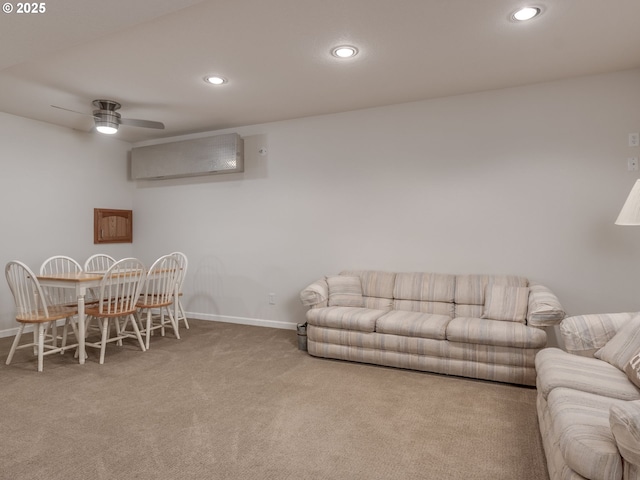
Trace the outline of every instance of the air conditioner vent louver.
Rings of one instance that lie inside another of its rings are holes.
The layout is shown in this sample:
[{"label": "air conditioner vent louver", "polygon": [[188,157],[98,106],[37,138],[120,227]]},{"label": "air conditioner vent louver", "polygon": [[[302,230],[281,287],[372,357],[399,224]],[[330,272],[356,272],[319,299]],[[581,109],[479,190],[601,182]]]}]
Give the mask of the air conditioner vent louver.
[{"label": "air conditioner vent louver", "polygon": [[239,135],[234,133],[148,146],[132,148],[131,157],[131,176],[133,180],[174,178],[183,177],[240,172],[244,172],[244,151],[243,140]]}]

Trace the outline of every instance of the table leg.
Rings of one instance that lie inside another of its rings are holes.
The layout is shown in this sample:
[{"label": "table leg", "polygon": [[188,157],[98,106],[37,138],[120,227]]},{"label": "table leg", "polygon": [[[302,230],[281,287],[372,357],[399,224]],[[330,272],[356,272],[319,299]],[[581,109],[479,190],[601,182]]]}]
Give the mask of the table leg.
[{"label": "table leg", "polygon": [[82,287],[78,293],[77,301],[78,311],[78,347],[79,363],[84,365],[85,361],[85,297],[86,289]]},{"label": "table leg", "polygon": [[176,324],[176,329],[179,330],[179,323],[178,316],[179,308],[178,310],[179,294],[179,285],[180,284],[176,283],[174,291],[174,320]]}]

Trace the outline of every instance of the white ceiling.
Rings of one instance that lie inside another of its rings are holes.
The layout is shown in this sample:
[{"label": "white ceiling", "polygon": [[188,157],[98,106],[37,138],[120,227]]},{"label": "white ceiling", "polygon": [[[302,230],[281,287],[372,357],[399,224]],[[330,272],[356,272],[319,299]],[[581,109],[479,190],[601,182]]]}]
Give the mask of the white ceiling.
[{"label": "white ceiling", "polygon": [[[120,101],[122,117],[164,121],[166,130],[121,126],[116,138],[130,142],[308,116],[535,83],[557,79],[640,67],[640,0],[532,0],[544,13],[529,23],[515,23],[508,18],[523,0],[66,0],[45,1],[46,13],[24,14],[13,13],[0,15],[0,111],[86,131],[92,130],[93,118],[51,108],[51,104],[91,114],[91,100],[102,98]],[[330,56],[331,47],[348,42],[361,50],[356,59],[340,60]],[[216,87],[204,83],[203,76],[216,72],[230,79],[227,85]]]}]

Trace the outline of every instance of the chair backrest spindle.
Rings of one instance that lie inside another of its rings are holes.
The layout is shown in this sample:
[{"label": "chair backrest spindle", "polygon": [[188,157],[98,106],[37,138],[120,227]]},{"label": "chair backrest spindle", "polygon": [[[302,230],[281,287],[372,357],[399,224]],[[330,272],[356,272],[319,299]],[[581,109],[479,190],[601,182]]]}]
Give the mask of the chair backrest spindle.
[{"label": "chair backrest spindle", "polygon": [[17,318],[28,319],[35,318],[39,316],[49,316],[46,298],[44,292],[35,275],[26,264],[18,261],[10,261],[5,268],[5,273],[9,287],[14,298],[17,312]]},{"label": "chair backrest spindle", "polygon": [[85,262],[84,267],[84,271],[91,272],[106,272],[116,261],[114,258],[106,254],[96,254],[89,257]]},{"label": "chair backrest spindle", "polygon": [[136,304],[147,275],[145,266],[140,260],[133,258],[125,258],[113,264],[104,275],[99,288],[99,311],[103,314],[118,316],[123,316],[136,311]]},{"label": "chair backrest spindle", "polygon": [[[77,273],[82,272],[82,267],[77,261],[70,257],[61,255],[56,255],[44,261],[40,268],[40,275],[54,275],[68,273]],[[44,290],[50,305],[74,305],[77,301],[74,290],[72,289],[60,287],[46,287]]]}]

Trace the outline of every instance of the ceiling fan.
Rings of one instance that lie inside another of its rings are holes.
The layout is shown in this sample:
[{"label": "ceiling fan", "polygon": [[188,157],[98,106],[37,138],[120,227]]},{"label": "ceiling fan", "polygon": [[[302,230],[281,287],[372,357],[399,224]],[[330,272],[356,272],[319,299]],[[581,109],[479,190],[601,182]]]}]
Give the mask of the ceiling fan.
[{"label": "ceiling fan", "polygon": [[162,129],[166,128],[163,123],[155,121],[134,119],[122,118],[120,114],[116,111],[121,108],[120,103],[110,100],[99,99],[92,102],[95,109],[92,115],[61,107],[55,105],[51,105],[52,107],[86,116],[90,116],[94,119],[96,130],[101,133],[108,134],[115,134],[118,130],[119,125],[126,125],[147,128]]}]

